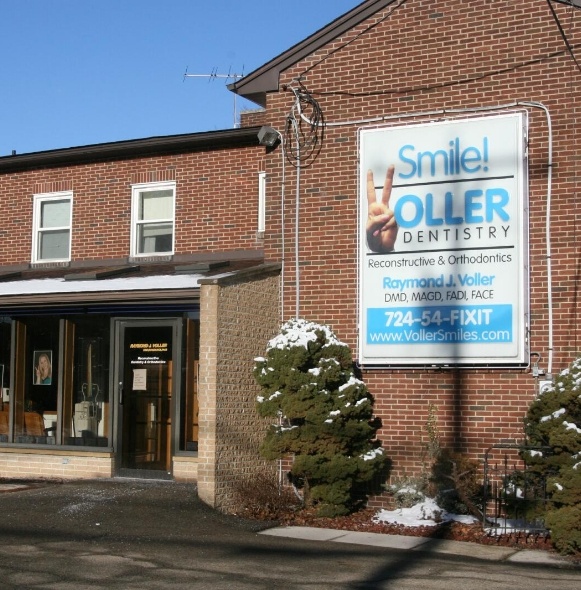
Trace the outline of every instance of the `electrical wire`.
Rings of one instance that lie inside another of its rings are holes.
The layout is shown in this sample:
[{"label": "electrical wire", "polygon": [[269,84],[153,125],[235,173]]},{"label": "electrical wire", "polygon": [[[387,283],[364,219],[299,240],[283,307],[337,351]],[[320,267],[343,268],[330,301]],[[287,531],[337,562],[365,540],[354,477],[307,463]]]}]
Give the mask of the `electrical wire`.
[{"label": "electrical wire", "polygon": [[549,7],[553,17],[557,25],[559,31],[564,41],[568,51],[580,72],[581,70],[581,66],[578,61],[574,54],[573,49],[570,43],[564,30],[554,7],[551,0],[546,0]]},{"label": "electrical wire", "polygon": [[382,17],[367,27],[348,41],[344,43],[328,53],[318,61],[314,63],[302,72],[301,77],[322,63],[334,54],[343,49],[380,24],[389,18],[396,10],[404,5],[408,0],[400,0],[399,4],[393,8]]},{"label": "electrical wire", "polygon": [[[506,74],[524,67],[535,65],[564,54],[568,52],[581,72],[581,66],[574,54],[574,50],[580,48],[581,44],[571,45],[555,11],[551,0],[546,0],[565,43],[567,49],[553,52],[549,54],[508,67],[475,76],[432,85],[403,88],[392,90],[383,90],[372,92],[358,93],[338,91],[325,92],[317,91],[311,94],[318,96],[339,96],[366,97],[396,94],[408,94],[452,87],[470,83],[497,75]],[[386,20],[399,8],[403,6],[407,0],[401,0],[401,2],[380,18],[349,40],[335,48],[303,71],[299,79],[336,53],[343,49]]]},{"label": "electrical wire", "polygon": [[286,86],[285,89],[291,91],[294,96],[293,104],[286,120],[284,135],[285,154],[290,164],[296,167],[308,168],[315,161],[323,146],[325,124],[323,112],[319,104],[305,87],[299,79],[298,86]]},{"label": "electrical wire", "polygon": [[[578,145],[579,127],[578,128],[577,114],[578,110],[577,103],[575,99],[575,83],[576,77],[572,67],[569,78],[570,105],[572,105],[573,113],[573,128],[575,131],[574,145]],[[578,323],[579,305],[579,294],[578,281],[576,277],[575,283],[572,311],[574,322]],[[574,226],[577,230],[575,233],[574,242],[575,251],[580,253],[581,249],[579,243],[579,235],[578,228],[581,228],[581,217],[578,208],[575,208],[575,222]],[[569,17],[568,30],[574,32],[575,26],[575,20],[574,18],[576,6],[569,4]],[[581,276],[581,258],[578,258],[574,275],[575,277]],[[579,159],[575,158],[575,172],[574,179],[580,178],[579,170],[580,166]],[[575,180],[575,188],[573,194],[573,203],[578,202],[579,194],[577,188],[578,184]],[[577,347],[579,342],[575,341],[572,346]],[[576,153],[578,148],[574,148]]]},{"label": "electrical wire", "polygon": [[[559,50],[543,56],[501,69],[487,72],[479,75],[436,84],[403,88],[382,90],[370,92],[360,92],[360,93],[344,91],[314,91],[313,94],[317,96],[346,96],[355,98],[403,94],[410,94],[435,90],[468,84],[484,79],[516,71],[522,68],[539,64],[559,56],[563,55],[569,51],[566,50]],[[574,49],[581,48],[581,43],[571,47]]]}]

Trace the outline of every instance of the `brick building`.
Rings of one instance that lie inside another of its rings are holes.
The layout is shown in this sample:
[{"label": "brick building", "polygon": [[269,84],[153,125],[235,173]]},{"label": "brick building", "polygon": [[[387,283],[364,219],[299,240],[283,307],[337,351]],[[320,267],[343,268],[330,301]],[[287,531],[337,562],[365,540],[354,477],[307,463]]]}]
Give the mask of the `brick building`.
[{"label": "brick building", "polygon": [[[5,213],[0,260],[0,341],[4,411],[0,413],[0,476],[58,477],[161,476],[197,481],[202,499],[227,509],[234,481],[260,464],[252,362],[284,319],[297,316],[327,324],[353,349],[383,424],[380,437],[398,475],[419,470],[427,420],[434,415],[442,444],[479,458],[493,443],[521,441],[523,416],[540,385],[578,356],[580,331],[577,298],[579,267],[577,119],[580,68],[575,57],[581,15],[580,2],[411,0],[368,0],[229,87],[232,91],[255,102],[262,110],[244,115],[240,129],[106,144],[0,158],[0,177]],[[34,431],[33,415],[43,417]]]},{"label": "brick building", "polygon": [[[579,282],[580,238],[577,184],[580,172],[577,115],[581,68],[576,54],[581,38],[581,3],[543,1],[368,0],[233,85],[230,89],[265,106],[268,124],[281,136],[287,157],[281,157],[281,145],[266,153],[267,203],[266,261],[283,261],[282,297],[286,317],[297,315],[330,325],[353,349],[384,425],[380,434],[396,475],[418,472],[428,417],[433,412],[443,445],[481,459],[490,445],[523,441],[522,418],[540,386],[576,358],[580,350]],[[396,165],[390,205],[400,226],[394,248],[371,246],[365,232],[368,221],[367,170],[371,168],[378,201],[388,165]]]},{"label": "brick building", "polygon": [[[200,493],[211,503],[220,503],[216,472],[229,464],[242,473],[257,463],[256,430],[251,411],[255,396],[250,365],[278,325],[278,264],[263,265],[263,216],[260,211],[262,149],[257,139],[258,126],[240,129],[148,139],[4,157],[0,159],[0,183],[4,197],[0,281],[2,407],[0,413],[0,477],[170,477],[185,481],[200,480]],[[246,210],[243,216],[232,203],[232,186]]]}]

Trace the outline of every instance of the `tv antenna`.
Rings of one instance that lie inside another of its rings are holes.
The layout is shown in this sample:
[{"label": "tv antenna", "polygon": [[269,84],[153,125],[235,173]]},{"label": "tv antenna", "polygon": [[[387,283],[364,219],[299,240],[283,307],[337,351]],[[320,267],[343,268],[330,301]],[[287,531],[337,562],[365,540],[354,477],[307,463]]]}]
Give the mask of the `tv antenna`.
[{"label": "tv antenna", "polygon": [[[217,79],[236,80],[244,77],[244,74],[233,73],[229,70],[227,74],[222,74],[217,72],[217,68],[213,68],[210,74],[192,74],[188,73],[188,68],[187,66],[183,78],[184,82],[186,78],[208,78],[208,82],[211,82]],[[233,126],[234,128],[238,127],[237,116],[237,97],[236,93],[233,93]]]}]

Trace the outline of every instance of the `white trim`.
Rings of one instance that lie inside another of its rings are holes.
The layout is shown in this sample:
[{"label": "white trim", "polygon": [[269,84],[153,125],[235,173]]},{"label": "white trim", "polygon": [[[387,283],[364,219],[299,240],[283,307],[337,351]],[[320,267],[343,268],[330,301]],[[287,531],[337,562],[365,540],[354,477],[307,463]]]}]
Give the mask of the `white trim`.
[{"label": "white trim", "polygon": [[[71,260],[72,246],[72,229],[73,207],[73,191],[59,191],[61,192],[41,193],[33,195],[32,241],[31,258],[32,263],[55,262],[67,262]],[[68,199],[70,204],[69,209],[69,220],[68,225],[59,227],[50,227],[51,231],[63,230],[68,230],[69,234],[68,253],[68,257],[60,258],[41,258],[39,250],[39,236],[44,228],[40,228],[41,212],[42,204],[52,201],[64,200]]]},{"label": "white trim", "polygon": [[[206,272],[197,274],[157,275],[138,277],[120,277],[96,280],[66,280],[62,278],[40,279],[6,281],[2,283],[2,289],[0,295],[0,302],[6,297],[17,295],[36,295],[62,293],[123,292],[132,291],[164,291],[200,288],[200,280],[208,278]],[[216,280],[236,274],[234,270],[215,275],[211,278]]]},{"label": "white trim", "polygon": [[266,228],[265,227],[266,192],[266,187],[267,177],[266,172],[258,172],[258,209],[257,232],[264,232]]},{"label": "white trim", "polygon": [[[131,207],[131,234],[130,257],[137,258],[173,255],[175,247],[175,218],[176,196],[176,181],[166,181],[164,182],[141,183],[131,185],[132,192]],[[172,243],[170,251],[156,252],[139,252],[137,241],[138,237],[137,228],[140,222],[138,218],[138,211],[141,194],[159,190],[172,190],[173,194],[171,218],[147,220],[147,224],[158,223],[171,223],[172,229]]]}]

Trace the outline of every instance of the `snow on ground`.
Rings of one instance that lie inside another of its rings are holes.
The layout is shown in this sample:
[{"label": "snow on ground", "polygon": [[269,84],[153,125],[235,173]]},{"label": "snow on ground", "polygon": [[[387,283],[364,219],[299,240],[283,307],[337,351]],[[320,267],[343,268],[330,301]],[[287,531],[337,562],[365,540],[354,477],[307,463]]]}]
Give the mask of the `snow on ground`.
[{"label": "snow on ground", "polygon": [[[410,508],[401,508],[389,511],[381,510],[374,515],[373,522],[378,523],[396,524],[408,527],[434,526],[453,521],[465,524],[473,524],[481,521],[470,515],[461,515],[449,513],[438,506],[434,499],[426,498]],[[543,522],[529,522],[522,520],[515,520],[500,518],[488,519],[488,526],[484,528],[488,534],[493,535],[509,534],[514,532],[529,533],[546,532]]]},{"label": "snow on ground", "polygon": [[475,517],[467,515],[458,515],[449,513],[439,507],[435,500],[430,498],[425,498],[423,501],[410,508],[401,508],[389,511],[387,510],[380,510],[373,518],[374,522],[379,523],[399,524],[410,527],[425,526],[435,526],[447,522],[454,521],[469,524],[478,522]]}]

